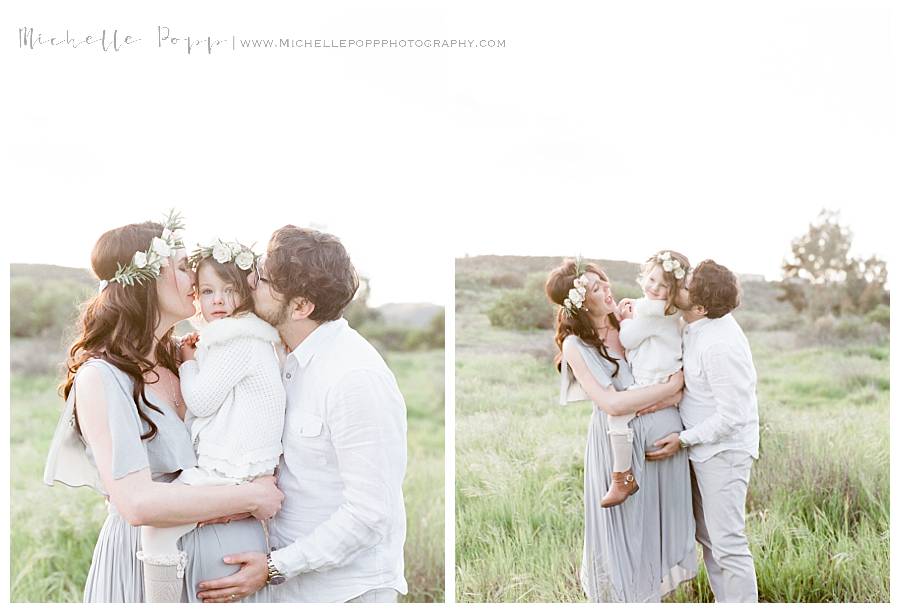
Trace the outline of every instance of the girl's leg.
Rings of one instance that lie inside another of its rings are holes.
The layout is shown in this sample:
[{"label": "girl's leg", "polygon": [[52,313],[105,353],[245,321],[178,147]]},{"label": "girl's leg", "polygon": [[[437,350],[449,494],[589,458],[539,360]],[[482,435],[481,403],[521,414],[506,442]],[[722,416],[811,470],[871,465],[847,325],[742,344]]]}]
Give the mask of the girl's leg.
[{"label": "girl's leg", "polygon": [[608,430],[613,458],[613,472],[624,472],[632,469],[632,452],[633,430],[628,427],[628,423],[636,416],[632,413],[627,415],[615,416],[607,415]]},{"label": "girl's leg", "polygon": [[195,528],[196,524],[187,524],[174,527],[159,528],[148,526],[141,527],[142,549],[136,555],[143,563],[145,602],[181,602],[184,583],[184,573],[187,561],[186,554],[177,548],[178,539]]},{"label": "girl's leg", "polygon": [[615,506],[624,502],[627,498],[638,490],[638,485],[632,473],[632,454],[633,430],[628,427],[628,423],[635,417],[634,413],[620,416],[607,416],[608,432],[610,439],[610,446],[613,462],[610,488],[606,494],[601,500],[601,506],[605,508]]}]

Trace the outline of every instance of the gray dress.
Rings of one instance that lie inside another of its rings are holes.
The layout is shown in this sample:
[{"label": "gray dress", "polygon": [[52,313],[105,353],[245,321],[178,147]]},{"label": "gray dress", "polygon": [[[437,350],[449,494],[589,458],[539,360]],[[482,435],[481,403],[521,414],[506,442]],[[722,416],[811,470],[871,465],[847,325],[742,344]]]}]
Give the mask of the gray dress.
[{"label": "gray dress", "polygon": [[[96,368],[103,378],[112,448],[112,476],[116,479],[149,467],[153,481],[172,482],[184,468],[194,467],[196,460],[188,429],[175,411],[156,397],[151,398],[163,413],[143,407],[145,413],[158,429],[156,437],[143,442],[139,437],[144,430],[131,395],[133,387],[128,375],[106,362],[98,359],[86,362],[79,370],[79,374],[88,368]],[[107,500],[108,514],[100,531],[85,585],[84,602],[143,602],[143,567],[134,555],[140,548],[140,527],[130,525]],[[258,521],[250,519],[238,522],[207,526],[192,531],[182,537],[179,547],[188,554],[183,601],[196,602],[196,584],[202,580],[219,578],[237,571],[240,567],[223,564],[222,559],[226,554],[250,551],[267,551],[264,534]],[[90,451],[76,427],[73,410],[77,387],[76,382],[54,434],[43,480],[50,486],[57,481],[72,486],[89,486],[106,496]],[[268,593],[263,589],[252,601],[260,601]]]},{"label": "gray dress", "polygon": [[[683,429],[678,410],[673,407],[635,418],[628,425],[634,432],[632,464],[639,490],[621,505],[604,509],[599,502],[610,486],[612,459],[606,416],[595,404],[591,416],[585,458],[584,495],[585,501],[584,548],[581,575],[582,586],[589,600],[596,602],[657,602],[680,583],[696,576],[697,560],[688,457],[684,450],[663,461],[646,461],[643,452],[653,450],[653,443],[666,435]],[[628,362],[619,357],[619,374],[613,379],[614,365],[602,358],[596,350],[574,336],[568,336],[563,345],[575,343],[594,377],[605,387],[611,385],[620,392],[634,383]],[[572,375],[564,363],[562,370],[564,400],[580,399]]]}]

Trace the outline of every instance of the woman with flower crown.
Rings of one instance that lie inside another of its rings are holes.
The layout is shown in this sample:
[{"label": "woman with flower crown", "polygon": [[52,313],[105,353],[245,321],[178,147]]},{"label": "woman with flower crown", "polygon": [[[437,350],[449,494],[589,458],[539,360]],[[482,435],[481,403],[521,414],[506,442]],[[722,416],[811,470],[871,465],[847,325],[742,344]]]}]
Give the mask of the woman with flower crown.
[{"label": "woman with flower crown", "polygon": [[[550,273],[544,291],[558,309],[555,340],[560,352],[555,360],[561,374],[560,404],[578,400],[592,400],[593,406],[585,455],[584,494],[584,546],[580,579],[590,602],[658,602],[681,582],[695,576],[697,566],[688,459],[684,452],[664,461],[646,462],[644,452],[652,451],[657,440],[683,428],[675,405],[679,400],[684,378],[680,371],[664,382],[633,389],[634,379],[619,337],[620,313],[611,293],[608,277],[597,265],[569,259]],[[641,487],[619,505],[604,508],[600,503],[611,488],[614,453],[607,432],[607,416],[625,415],[637,413],[630,423],[633,439],[632,474]]]},{"label": "woman with flower crown", "polygon": [[194,277],[177,231],[181,226],[174,214],[163,225],[150,222],[125,226],[105,232],[95,244],[91,258],[92,271],[101,279],[99,293],[85,305],[79,321],[78,336],[68,352],[67,375],[60,389],[67,403],[52,440],[43,481],[93,487],[107,498],[108,515],[100,531],[85,585],[84,602],[144,602],[144,566],[137,558],[142,524],[163,527],[214,520],[247,513],[257,518],[203,526],[184,536],[179,544],[193,563],[165,568],[187,584],[186,599],[197,600],[192,586],[210,576],[192,576],[195,568],[220,568],[220,577],[236,570],[221,563],[227,553],[266,547],[258,521],[270,518],[279,510],[283,496],[270,476],[231,486],[191,486],[173,482],[180,472],[197,465],[190,433],[184,422],[185,406],[178,379],[178,346],[171,334],[176,323],[194,314]]}]

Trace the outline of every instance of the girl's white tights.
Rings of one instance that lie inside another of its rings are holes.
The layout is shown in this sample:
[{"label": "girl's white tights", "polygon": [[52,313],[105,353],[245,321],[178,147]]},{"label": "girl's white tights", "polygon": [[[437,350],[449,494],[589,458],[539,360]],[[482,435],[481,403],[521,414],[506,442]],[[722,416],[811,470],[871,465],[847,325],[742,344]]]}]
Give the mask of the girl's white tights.
[{"label": "girl's white tights", "polygon": [[635,417],[635,412],[630,414],[615,416],[607,414],[608,432],[613,459],[613,472],[624,472],[632,468],[632,454],[633,430],[628,427],[629,422]]},{"label": "girl's white tights", "polygon": [[177,548],[178,539],[195,528],[197,524],[185,524],[180,526],[160,528],[142,525],[141,532],[142,549],[136,555],[143,563],[145,602],[164,603],[181,602],[184,583],[184,573],[187,561],[186,554]]}]

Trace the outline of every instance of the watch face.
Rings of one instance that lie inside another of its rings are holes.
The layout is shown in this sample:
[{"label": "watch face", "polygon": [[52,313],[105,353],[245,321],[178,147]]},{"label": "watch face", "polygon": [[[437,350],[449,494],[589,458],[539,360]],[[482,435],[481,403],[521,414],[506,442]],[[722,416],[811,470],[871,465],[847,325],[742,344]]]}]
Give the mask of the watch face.
[{"label": "watch face", "polygon": [[275,575],[271,578],[270,583],[274,585],[279,585],[285,582],[287,578],[282,575]]}]

